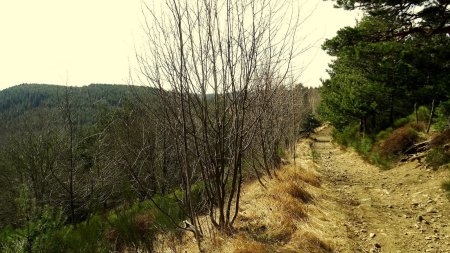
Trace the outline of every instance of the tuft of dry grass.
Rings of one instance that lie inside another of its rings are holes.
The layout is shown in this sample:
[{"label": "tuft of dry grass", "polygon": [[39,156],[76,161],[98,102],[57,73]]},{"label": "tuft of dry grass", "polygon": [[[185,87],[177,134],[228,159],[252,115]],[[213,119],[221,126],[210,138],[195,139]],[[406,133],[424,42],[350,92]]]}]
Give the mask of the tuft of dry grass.
[{"label": "tuft of dry grass", "polygon": [[247,241],[243,242],[244,241],[236,242],[237,245],[240,245],[232,252],[237,253],[269,253],[269,251],[267,245],[264,244],[259,242],[251,241],[252,242]]},{"label": "tuft of dry grass", "polygon": [[286,243],[290,241],[292,237],[292,235],[296,232],[297,228],[292,219],[288,217],[283,217],[283,218],[279,224],[277,224],[271,228],[269,230],[266,235],[268,240],[273,242],[280,243]]},{"label": "tuft of dry grass", "polygon": [[273,192],[276,198],[278,198],[280,194],[286,193],[287,194],[295,199],[300,201],[303,203],[308,203],[312,202],[313,198],[311,194],[302,187],[300,183],[291,181],[287,181],[279,184],[274,187],[272,192]]},{"label": "tuft of dry grass", "polygon": [[302,170],[300,168],[292,166],[286,166],[283,170],[278,173],[279,179],[283,180],[284,181],[293,181],[295,182],[302,181],[313,186],[318,188],[321,187],[321,181],[319,177],[319,176],[314,173]]},{"label": "tuft of dry grass", "polygon": [[304,172],[300,174],[300,179],[309,184],[313,186],[318,188],[321,187],[321,181],[319,177],[315,174],[310,172]]},{"label": "tuft of dry grass", "polygon": [[281,250],[280,249],[280,253],[296,253],[300,252],[315,253],[329,253],[333,252],[332,247],[325,242],[321,240],[314,234],[310,232],[302,232],[300,233],[296,233],[292,239],[290,244],[286,247]]},{"label": "tuft of dry grass", "polygon": [[299,201],[291,197],[282,197],[282,195],[280,199],[280,203],[287,216],[288,217],[294,219],[299,219],[303,220],[307,218],[307,212],[305,206]]}]

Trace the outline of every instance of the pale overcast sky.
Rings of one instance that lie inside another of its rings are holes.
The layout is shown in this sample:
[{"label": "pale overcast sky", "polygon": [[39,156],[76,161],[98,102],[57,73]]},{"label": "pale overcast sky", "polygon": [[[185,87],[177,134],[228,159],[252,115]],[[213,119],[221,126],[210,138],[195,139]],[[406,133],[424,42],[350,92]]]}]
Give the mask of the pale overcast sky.
[{"label": "pale overcast sky", "polygon": [[[130,65],[134,61],[135,45],[141,44],[142,32],[140,24],[141,15],[141,0],[0,0],[0,90],[12,86],[23,83],[65,84],[67,79],[68,85],[86,85],[92,83],[126,83]],[[302,27],[301,34],[308,34],[305,45],[316,42],[314,47],[296,60],[295,65],[300,66],[308,66],[302,73],[300,81],[309,86],[317,86],[321,83],[318,79],[328,77],[325,71],[331,59],[319,48],[325,38],[333,37],[338,29],[350,25],[354,25],[358,14],[338,9],[334,9],[332,1],[310,0],[305,2],[302,12],[305,16],[315,9],[312,15]]]}]

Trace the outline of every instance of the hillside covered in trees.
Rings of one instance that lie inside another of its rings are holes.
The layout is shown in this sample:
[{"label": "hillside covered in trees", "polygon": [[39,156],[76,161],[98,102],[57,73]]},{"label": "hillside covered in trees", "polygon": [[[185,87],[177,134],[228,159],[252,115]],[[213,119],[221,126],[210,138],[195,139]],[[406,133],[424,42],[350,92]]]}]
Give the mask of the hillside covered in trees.
[{"label": "hillside covered in trees", "polygon": [[[1,138],[0,153],[0,200],[2,204],[0,208],[1,245],[3,250],[43,252],[62,252],[79,247],[97,252],[102,249],[126,246],[135,243],[145,243],[152,239],[138,233],[143,231],[133,231],[132,223],[123,225],[123,219],[132,219],[150,210],[157,216],[158,228],[163,231],[176,230],[187,214],[183,203],[182,176],[178,176],[177,151],[174,147],[173,135],[163,130],[160,120],[162,110],[158,108],[157,90],[147,87],[95,84],[83,87],[71,87],[52,85],[24,84],[0,91]],[[273,136],[273,140],[266,139],[261,146],[255,145],[246,156],[244,174],[253,175],[262,169],[261,165],[267,162],[267,169],[277,165],[285,146],[285,139],[291,132],[275,135],[257,135],[262,138]],[[278,98],[294,92],[299,100],[292,106],[299,120],[294,126],[296,135],[310,128],[307,116],[312,113],[318,102],[318,90],[305,88],[299,85],[293,90],[277,91]],[[195,172],[196,182],[191,188],[197,212],[204,213],[207,208],[204,202],[206,195],[200,175]],[[117,239],[124,240],[117,245],[102,236],[106,231],[119,229],[118,225],[132,231],[122,231]],[[266,160],[253,160],[265,144]],[[62,240],[67,243],[54,248],[56,240]],[[284,117],[282,111],[274,112],[273,117]],[[213,96],[208,94],[208,103],[213,103]],[[87,237],[94,236],[99,240],[89,241]],[[64,234],[70,237],[57,239]],[[126,236],[138,236],[133,239]],[[77,242],[73,237],[80,237]]]}]

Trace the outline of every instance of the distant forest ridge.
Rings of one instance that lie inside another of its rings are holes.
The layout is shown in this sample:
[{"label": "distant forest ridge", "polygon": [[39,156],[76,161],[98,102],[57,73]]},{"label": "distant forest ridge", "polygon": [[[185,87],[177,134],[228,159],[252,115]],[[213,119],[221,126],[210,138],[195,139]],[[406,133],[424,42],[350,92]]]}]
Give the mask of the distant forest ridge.
[{"label": "distant forest ridge", "polygon": [[91,125],[96,123],[106,111],[112,111],[136,100],[136,93],[140,96],[151,92],[152,88],[139,86],[107,84],[92,84],[80,87],[58,85],[40,84],[21,84],[0,91],[0,142],[5,142],[7,137],[17,134],[25,128],[41,128],[42,123],[40,119],[48,119],[49,125],[60,126],[62,123],[63,106],[68,98],[70,106],[76,115],[76,125]]}]

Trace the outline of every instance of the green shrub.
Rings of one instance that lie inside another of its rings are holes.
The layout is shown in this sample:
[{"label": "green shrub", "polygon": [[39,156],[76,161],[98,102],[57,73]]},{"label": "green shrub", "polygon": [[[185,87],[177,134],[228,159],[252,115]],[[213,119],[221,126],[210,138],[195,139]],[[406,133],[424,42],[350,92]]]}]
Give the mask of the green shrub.
[{"label": "green shrub", "polygon": [[441,104],[436,108],[436,114],[435,127],[440,131],[441,131],[447,128],[450,128],[450,100],[447,101],[439,103]]},{"label": "green shrub", "polygon": [[387,159],[386,158],[381,156],[378,152],[372,152],[370,155],[369,160],[374,164],[375,164],[384,169],[387,169],[391,168],[391,162]]},{"label": "green shrub", "polygon": [[426,127],[426,123],[422,121],[420,121],[420,122],[416,124],[415,122],[413,123],[409,123],[408,126],[409,126],[413,129],[418,132],[424,132],[424,131]]},{"label": "green shrub", "polygon": [[447,151],[447,152],[442,148],[435,148],[431,150],[430,150],[428,154],[427,153],[426,161],[431,167],[436,169],[437,168],[448,163],[450,163],[450,152]]},{"label": "green shrub", "polygon": [[365,155],[368,155],[372,149],[372,141],[370,138],[366,137],[359,139],[358,141],[354,143],[354,146],[353,146],[358,153],[361,153]]},{"label": "green shrub", "polygon": [[[429,119],[430,114],[430,110],[425,106],[420,106],[417,111],[418,119],[420,121],[427,122]],[[410,120],[415,122],[415,114],[414,111],[409,117],[412,119]]]},{"label": "green shrub", "polygon": [[338,143],[345,146],[353,146],[355,142],[356,143],[358,142],[359,136],[359,126],[358,124],[354,124],[354,125],[346,127],[341,131],[339,131],[335,129],[332,134],[334,140]]},{"label": "green shrub", "polygon": [[309,134],[313,132],[315,128],[319,127],[321,124],[321,123],[314,114],[310,113],[311,114],[308,114],[302,123],[300,133],[304,133]]},{"label": "green shrub", "polygon": [[375,139],[378,141],[385,139],[392,133],[393,129],[394,128],[390,127],[386,129],[382,131],[381,131],[377,134]]},{"label": "green shrub", "polygon": [[400,118],[394,121],[394,127],[397,128],[402,127],[410,122],[411,119],[408,117],[406,118]]}]

